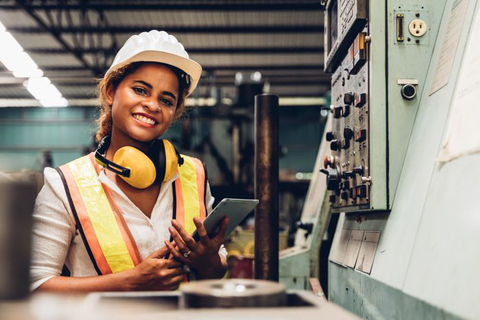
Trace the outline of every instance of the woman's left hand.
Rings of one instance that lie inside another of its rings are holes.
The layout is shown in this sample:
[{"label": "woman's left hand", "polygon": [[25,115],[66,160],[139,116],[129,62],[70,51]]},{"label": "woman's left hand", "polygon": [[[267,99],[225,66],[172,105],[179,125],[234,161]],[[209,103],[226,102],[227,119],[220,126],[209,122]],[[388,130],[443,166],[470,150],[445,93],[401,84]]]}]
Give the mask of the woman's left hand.
[{"label": "woman's left hand", "polygon": [[192,237],[176,220],[172,220],[172,225],[169,229],[175,244],[168,241],[164,241],[167,247],[175,259],[180,261],[195,270],[197,277],[205,279],[210,278],[222,278],[226,271],[227,266],[225,258],[219,254],[220,246],[225,242],[225,234],[228,223],[228,217],[224,218],[217,233],[214,237],[210,238],[203,224],[197,216],[193,219],[200,240],[197,242]]}]

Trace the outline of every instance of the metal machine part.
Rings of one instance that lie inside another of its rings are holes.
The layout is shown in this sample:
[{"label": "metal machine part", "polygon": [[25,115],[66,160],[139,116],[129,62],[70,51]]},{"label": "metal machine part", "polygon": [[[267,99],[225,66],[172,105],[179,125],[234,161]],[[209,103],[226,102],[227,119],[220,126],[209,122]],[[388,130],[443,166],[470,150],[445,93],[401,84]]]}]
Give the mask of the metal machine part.
[{"label": "metal machine part", "polygon": [[261,280],[241,279],[232,279],[228,280],[207,280],[194,282],[181,286],[180,308],[228,308],[251,307],[278,307],[286,305],[287,301],[287,297],[285,287],[281,284],[274,282]]},{"label": "metal machine part", "polygon": [[279,154],[278,141],[279,113],[278,109],[279,103],[279,97],[275,95],[263,94],[255,96],[255,198],[260,201],[255,211],[255,278],[267,280],[278,281],[279,277],[278,238],[279,231],[278,190],[278,182]]},{"label": "metal machine part", "polygon": [[301,290],[291,290],[286,292],[287,300],[286,304],[276,307],[261,307],[256,304],[252,307],[244,308],[211,308],[179,309],[178,304],[182,294],[178,291],[134,292],[108,292],[92,293],[85,296],[45,293],[38,293],[22,301],[0,301],[0,319],[18,319],[25,320],[48,319],[126,319],[189,319],[193,317],[200,319],[229,319],[233,320],[256,319],[260,320],[269,319],[359,319],[359,318],[332,303],[325,301],[312,293]]},{"label": "metal machine part", "polygon": [[[428,60],[433,51],[430,29],[439,26],[429,20],[429,6],[432,1],[424,1],[420,4],[412,0],[387,2],[380,5],[366,0],[330,0],[326,2],[325,21],[326,50],[325,61],[325,70],[332,73],[331,86],[332,97],[330,109],[333,120],[332,130],[325,135],[332,152],[324,157],[324,167],[321,171],[326,175],[327,189],[331,191],[329,198],[333,212],[389,211],[393,202],[416,113],[428,66],[419,62]],[[392,19],[385,16],[385,12],[389,12]]]}]

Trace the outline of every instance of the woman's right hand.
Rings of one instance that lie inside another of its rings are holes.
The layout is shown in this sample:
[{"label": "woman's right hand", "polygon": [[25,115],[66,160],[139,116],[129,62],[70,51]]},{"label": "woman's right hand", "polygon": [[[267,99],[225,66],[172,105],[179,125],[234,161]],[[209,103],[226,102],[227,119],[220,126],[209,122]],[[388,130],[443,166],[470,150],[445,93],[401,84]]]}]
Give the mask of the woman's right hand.
[{"label": "woman's right hand", "polygon": [[183,281],[185,272],[182,263],[172,259],[166,259],[165,257],[169,250],[165,247],[162,248],[154,252],[133,269],[126,271],[126,286],[125,290],[130,291],[136,291],[143,290],[152,291],[175,290],[179,287],[180,283]]}]

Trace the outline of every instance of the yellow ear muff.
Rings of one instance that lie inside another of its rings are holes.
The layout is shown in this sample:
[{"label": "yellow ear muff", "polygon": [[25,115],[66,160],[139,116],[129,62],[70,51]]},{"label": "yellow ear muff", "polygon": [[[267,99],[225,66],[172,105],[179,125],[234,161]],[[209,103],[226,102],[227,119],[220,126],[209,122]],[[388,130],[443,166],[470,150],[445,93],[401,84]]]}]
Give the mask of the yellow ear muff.
[{"label": "yellow ear muff", "polygon": [[156,171],[155,166],[149,157],[144,153],[136,148],[127,146],[119,149],[115,154],[113,160],[116,164],[130,169],[130,177],[119,176],[129,184],[138,189],[145,189],[154,183],[156,176]]},{"label": "yellow ear muff", "polygon": [[168,140],[164,139],[161,141],[163,141],[165,152],[165,175],[163,181],[165,182],[169,180],[173,177],[177,170],[178,166],[178,158],[174,147]]}]

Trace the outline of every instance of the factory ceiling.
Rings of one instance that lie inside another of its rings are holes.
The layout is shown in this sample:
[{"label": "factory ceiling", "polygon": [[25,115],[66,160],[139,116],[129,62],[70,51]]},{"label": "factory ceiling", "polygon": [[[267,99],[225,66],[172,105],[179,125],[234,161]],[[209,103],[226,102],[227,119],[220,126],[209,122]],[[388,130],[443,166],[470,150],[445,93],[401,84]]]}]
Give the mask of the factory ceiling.
[{"label": "factory ceiling", "polygon": [[[234,0],[230,1],[202,0],[193,1],[177,0],[173,1],[73,0],[54,1],[38,0],[8,0],[0,2],[0,20],[7,29],[68,101],[70,106],[95,105],[96,81],[108,68],[115,54],[130,35],[153,29],[164,30],[174,35],[182,42],[192,58],[200,63],[204,69],[199,88],[195,94],[196,98],[209,97],[212,87],[219,88],[223,97],[236,98],[235,76],[239,71],[246,77],[257,70],[270,85],[270,91],[283,97],[322,97],[329,88],[329,78],[323,71],[323,12],[319,0]],[[0,63],[0,106],[41,106],[24,86],[26,78],[17,78]]]}]

